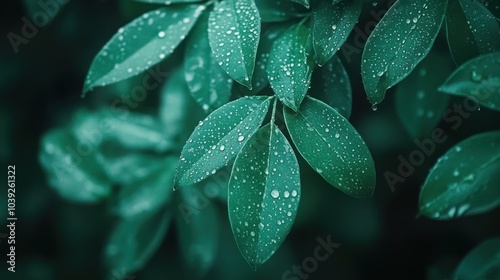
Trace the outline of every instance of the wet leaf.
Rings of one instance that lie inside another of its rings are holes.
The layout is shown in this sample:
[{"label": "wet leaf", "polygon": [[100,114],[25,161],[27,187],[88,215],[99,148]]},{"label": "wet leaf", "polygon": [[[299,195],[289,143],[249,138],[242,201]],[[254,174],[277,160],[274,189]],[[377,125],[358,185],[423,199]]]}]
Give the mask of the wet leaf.
[{"label": "wet leaf", "polygon": [[494,208],[500,204],[500,190],[498,186],[500,182],[500,132],[495,131],[475,135],[461,142],[447,151],[445,155],[441,157],[431,170],[421,191],[419,204],[421,214],[434,219],[444,220],[464,216],[484,213]]},{"label": "wet leaf", "polygon": [[464,96],[469,98],[488,108],[499,111],[500,109],[500,52],[489,54],[478,57],[464,64],[451,75],[443,86],[438,89],[441,91],[450,94]]},{"label": "wet leaf", "polygon": [[446,79],[451,70],[448,61],[442,58],[441,54],[432,52],[414,69],[412,73],[401,82],[396,88],[395,104],[397,113],[403,125],[412,137],[421,139],[430,135],[431,131],[439,124],[448,105],[449,100],[449,96],[438,91],[438,88]]},{"label": "wet leaf", "polygon": [[258,7],[262,22],[277,22],[289,20],[295,18],[301,17],[307,13],[307,9],[300,5],[289,0],[278,0],[274,1],[264,0],[255,0],[256,6]]},{"label": "wet leaf", "polygon": [[103,86],[123,80],[136,75],[146,70],[155,64],[161,61],[171,54],[188,33],[205,7],[200,5],[188,5],[176,6],[178,5],[161,8],[144,14],[118,30],[118,32],[110,39],[93,60],[92,64],[86,78],[83,90],[84,94],[97,86]]},{"label": "wet leaf", "polygon": [[206,112],[210,112],[227,103],[231,95],[231,89],[234,82],[218,64],[213,55],[209,44],[208,33],[208,16],[201,18],[191,34],[186,46],[184,65],[185,80],[192,95],[196,101]]},{"label": "wet leaf", "polygon": [[98,152],[97,147],[87,143],[77,141],[67,129],[58,129],[47,132],[42,138],[39,159],[42,167],[46,172],[49,185],[53,188],[65,199],[76,202],[90,203],[97,202],[109,196],[111,191],[111,183],[96,161],[95,154]]},{"label": "wet leaf", "polygon": [[290,0],[292,1],[300,4],[307,8],[311,7],[310,6],[309,0]]},{"label": "wet leaf", "polygon": [[430,50],[440,29],[445,13],[447,1],[424,0],[420,1],[406,0],[398,0],[389,10],[373,31],[367,41],[362,57],[362,76],[364,85],[369,101],[374,105],[380,103],[384,98],[386,90],[404,79],[427,54]]},{"label": "wet leaf", "polygon": [[255,133],[262,123],[268,111],[271,98],[267,97],[244,97],[229,103],[216,110],[205,119],[199,123],[181,152],[180,162],[177,168],[176,180],[176,184],[180,186],[186,186],[199,182],[229,163],[238,153],[251,136]]},{"label": "wet leaf", "polygon": [[448,7],[446,13],[446,24],[447,36],[450,50],[456,63],[460,65],[473,58],[485,54],[494,52],[500,50],[500,27],[495,17],[480,1],[474,0],[449,0]]},{"label": "wet leaf", "polygon": [[270,84],[276,95],[285,105],[296,111],[297,111],[308,90],[314,65],[312,54],[308,51],[308,47],[310,32],[309,28],[300,23],[291,27],[280,36],[273,45],[270,56],[267,68],[268,77]]},{"label": "wet leaf", "polygon": [[357,22],[361,12],[362,6],[361,0],[353,0],[351,1],[342,1],[338,3],[334,3],[330,1],[318,1],[313,8],[311,24],[314,52],[315,50],[315,60],[320,65],[324,65],[340,48],[345,42]]},{"label": "wet leaf", "polygon": [[496,18],[500,20],[500,3],[496,0],[483,0],[481,1],[484,5]]},{"label": "wet leaf", "polygon": [[347,120],[335,110],[322,102],[307,96],[299,111],[294,112],[286,108],[284,110],[285,121],[291,137],[298,150],[311,167],[323,177],[327,182],[347,194],[354,197],[366,197],[372,195],[376,183],[375,168],[371,154],[362,138]]},{"label": "wet leaf", "polygon": [[227,0],[220,2],[216,2],[214,9],[210,14],[208,32],[210,45],[218,63],[234,80],[250,88],[254,71],[256,56],[260,34],[260,17],[259,12],[253,0]]},{"label": "wet leaf", "polygon": [[485,241],[468,253],[458,266],[455,272],[455,277],[460,280],[464,279],[496,279],[500,273],[500,238],[496,237]]},{"label": "wet leaf", "polygon": [[336,110],[347,119],[350,118],[352,106],[352,92],[349,77],[342,63],[338,57],[335,56],[327,62],[323,67],[316,69],[312,76],[311,91],[311,96],[322,101]]},{"label": "wet leaf", "polygon": [[268,260],[280,246],[288,234],[294,222],[300,198],[300,177],[298,163],[292,148],[285,137],[276,125],[267,124],[254,134],[236,158],[229,184],[228,209],[232,230],[239,249],[246,260],[254,269]]}]

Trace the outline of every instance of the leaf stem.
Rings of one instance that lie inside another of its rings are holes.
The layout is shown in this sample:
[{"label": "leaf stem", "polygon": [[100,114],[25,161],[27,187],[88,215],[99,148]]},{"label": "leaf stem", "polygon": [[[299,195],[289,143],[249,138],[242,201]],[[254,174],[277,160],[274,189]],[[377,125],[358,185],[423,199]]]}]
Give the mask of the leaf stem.
[{"label": "leaf stem", "polygon": [[274,99],[273,109],[271,117],[271,123],[270,121],[271,126],[274,125],[275,121],[276,110],[277,104],[277,98]]}]

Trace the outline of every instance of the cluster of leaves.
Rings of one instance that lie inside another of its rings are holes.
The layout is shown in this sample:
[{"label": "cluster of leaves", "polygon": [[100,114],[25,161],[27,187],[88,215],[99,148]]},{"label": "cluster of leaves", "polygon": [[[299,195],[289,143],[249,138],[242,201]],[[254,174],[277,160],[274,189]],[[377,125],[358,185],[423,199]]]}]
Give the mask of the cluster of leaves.
[{"label": "cluster of leaves", "polygon": [[[209,177],[223,167],[234,162],[229,184],[228,201],[229,220],[240,251],[251,266],[256,267],[266,261],[278,248],[292,227],[300,199],[299,168],[293,147],[282,132],[286,128],[295,147],[306,161],[330,184],[354,198],[372,195],[375,184],[375,169],[371,155],[363,140],[349,122],[352,100],[349,78],[336,53],[345,42],[358,20],[362,9],[362,0],[308,1],[226,0],[220,1],[174,0],[170,1],[140,0],[148,3],[164,5],[156,10],[144,14],[119,30],[101,50],[94,60],[84,85],[84,94],[95,87],[112,84],[139,74],[173,54],[184,53],[184,64],[179,71],[193,98],[209,116],[199,123],[184,147],[173,179],[178,187],[189,187]],[[485,107],[498,110],[500,82],[500,28],[498,22],[498,5],[494,1],[460,0],[399,0],[389,10],[370,35],[363,53],[361,66],[363,82],[368,99],[375,108],[383,100],[388,89],[398,84],[398,111],[403,122],[416,137],[421,137],[437,123],[448,103],[448,94],[461,95],[475,100]],[[435,218],[483,212],[497,205],[499,196],[493,192],[498,178],[498,153],[477,152],[488,145],[497,150],[500,143],[497,131],[473,137],[449,151],[431,172],[421,194],[421,213]],[[445,21],[450,51],[459,67],[442,86],[448,66],[435,54],[428,55],[442,26]],[[177,48],[184,40],[188,41],[182,51]],[[477,201],[469,201],[472,193]],[[465,209],[465,199],[471,204]]]}]

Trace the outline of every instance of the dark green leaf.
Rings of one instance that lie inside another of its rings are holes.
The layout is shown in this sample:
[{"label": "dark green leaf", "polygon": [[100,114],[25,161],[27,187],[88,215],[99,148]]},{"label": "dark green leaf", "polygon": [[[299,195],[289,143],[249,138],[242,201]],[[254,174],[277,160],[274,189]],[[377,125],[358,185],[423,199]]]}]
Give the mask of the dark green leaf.
[{"label": "dark green leaf", "polygon": [[168,229],[171,219],[171,213],[162,208],[160,211],[138,218],[120,220],[113,230],[104,250],[104,255],[105,261],[109,270],[123,271],[127,273],[141,269],[150,259],[161,244]]},{"label": "dark green leaf", "polygon": [[189,268],[196,271],[196,276],[200,277],[206,274],[213,264],[216,258],[219,239],[219,223],[217,209],[214,201],[206,200],[205,204],[199,204],[197,194],[192,191],[195,186],[182,188],[177,191],[179,197],[178,202],[180,214],[176,214],[176,222],[178,233],[179,243],[182,255],[187,263]]},{"label": "dark green leaf", "polygon": [[310,32],[309,28],[300,23],[291,27],[281,35],[281,37],[274,43],[271,51],[267,68],[268,78],[271,86],[279,99],[286,105],[295,111],[297,111],[308,90],[314,65],[312,53],[308,52],[308,47]]},{"label": "dark green leaf", "polygon": [[276,125],[267,124],[254,134],[236,158],[229,184],[228,209],[232,230],[241,253],[254,269],[269,259],[280,246],[288,234],[294,222],[300,198],[300,176],[298,163],[292,148],[285,137]]},{"label": "dark green leaf", "polygon": [[213,56],[209,43],[208,36],[208,16],[201,18],[199,22],[193,31],[187,43],[184,64],[184,71],[186,81],[191,93],[194,98],[206,112],[212,111],[225,104],[229,101],[233,81],[219,65]]},{"label": "dark green leaf", "polygon": [[500,3],[497,1],[499,0],[483,0],[481,1],[490,12],[499,20],[500,20]]},{"label": "dark green leaf", "polygon": [[448,7],[446,13],[446,22],[448,43],[455,62],[459,65],[475,57],[500,50],[500,27],[494,15],[478,0],[449,0]]},{"label": "dark green leaf", "polygon": [[327,62],[324,66],[318,69],[313,73],[311,87],[310,91],[312,96],[324,102],[336,110],[347,119],[350,118],[352,106],[352,92],[349,77],[342,63],[338,57],[335,56]]},{"label": "dark green leaf", "polygon": [[88,203],[100,201],[111,193],[111,184],[107,177],[96,162],[95,155],[98,151],[96,147],[88,143],[78,142],[68,130],[59,129],[47,132],[42,139],[39,160],[48,177],[49,185],[55,189],[62,197],[71,201]]},{"label": "dark green leaf", "polygon": [[316,62],[320,65],[324,64],[337,52],[347,39],[357,22],[361,12],[362,4],[361,0],[353,0],[349,1],[343,1],[336,4],[328,1],[318,1],[313,8],[313,14],[311,22],[312,36]]},{"label": "dark green leaf", "polygon": [[438,91],[438,87],[445,81],[450,71],[449,63],[438,53],[430,52],[428,56],[414,69],[412,73],[399,84],[396,89],[395,104],[397,113],[401,121],[406,129],[413,138],[423,138],[429,136],[430,133],[442,119],[448,104],[449,96]]},{"label": "dark green leaf", "polygon": [[307,8],[311,7],[310,6],[309,0],[290,0],[292,1],[300,4]]},{"label": "dark green leaf", "polygon": [[201,5],[184,5],[164,7],[144,14],[131,22],[119,30],[101,50],[94,59],[86,78],[83,92],[85,93],[97,86],[103,86],[123,80],[136,75],[144,71],[153,65],[161,61],[171,54],[188,33],[205,7]]},{"label": "dark green leaf", "polygon": [[500,238],[496,237],[485,241],[468,253],[458,266],[455,272],[455,276],[457,280],[488,279],[496,279],[500,274]]},{"label": "dark green leaf", "polygon": [[244,97],[229,103],[216,110],[211,114],[197,126],[182,151],[179,165],[177,166],[176,183],[180,186],[184,186],[196,183],[215,173],[217,170],[226,165],[235,157],[246,142],[255,133],[262,123],[268,111],[271,99],[267,97]]},{"label": "dark green leaf", "polygon": [[[124,219],[136,218],[140,215],[149,213],[156,212],[169,201],[172,191],[175,170],[178,160],[173,158],[168,158],[160,162],[164,165],[162,169],[157,170],[141,182],[136,182],[135,184],[124,187],[118,194],[116,200],[117,202],[114,208],[115,212]],[[138,173],[142,170],[141,169],[134,171]]]},{"label": "dark green leaf", "polygon": [[395,85],[411,73],[414,68],[429,52],[440,29],[445,13],[447,1],[424,0],[420,1],[408,0],[398,0],[390,9],[371,34],[366,44],[362,58],[362,76],[364,85],[369,101],[374,105],[380,103],[384,98],[386,90]]},{"label": "dark green leaf", "polygon": [[216,2],[214,9],[210,14],[208,32],[209,39],[212,50],[219,65],[234,79],[238,82],[249,87],[251,86],[260,34],[260,18],[258,10],[253,0],[227,0],[220,2]]},{"label": "dark green leaf", "polygon": [[373,193],[376,181],[375,167],[371,154],[362,138],[347,120],[335,110],[322,102],[313,98],[307,97],[297,113],[285,108],[284,113],[286,123],[292,139],[298,150],[307,162],[327,181],[332,185],[347,194],[354,197],[364,197],[369,196]]},{"label": "dark green leaf", "polygon": [[256,6],[258,7],[262,22],[275,22],[284,21],[295,18],[305,15],[308,11],[304,7],[289,0],[278,0],[274,1],[264,0],[255,0]]},{"label": "dark green leaf", "polygon": [[438,89],[441,91],[450,94],[458,95],[467,97],[490,109],[500,111],[500,53],[493,53],[476,58],[464,64],[451,75],[443,86]]},{"label": "dark green leaf", "polygon": [[446,152],[444,156],[440,158],[430,172],[420,194],[420,214],[436,219],[450,219],[463,216],[483,213],[488,211],[500,204],[500,190],[498,186],[500,182],[500,131],[478,134],[468,138]]}]

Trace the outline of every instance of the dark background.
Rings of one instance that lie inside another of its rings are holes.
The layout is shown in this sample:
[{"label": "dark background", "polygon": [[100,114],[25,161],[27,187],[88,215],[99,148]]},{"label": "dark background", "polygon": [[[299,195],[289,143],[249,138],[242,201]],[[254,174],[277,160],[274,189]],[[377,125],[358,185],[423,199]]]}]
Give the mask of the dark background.
[{"label": "dark background", "polygon": [[[7,1],[1,10],[0,77],[0,162],[6,173],[7,165],[16,165],[17,216],[16,239],[16,278],[7,271],[5,238],[0,245],[0,279],[111,279],[102,268],[102,248],[111,227],[105,204],[83,205],[66,202],[47,184],[45,175],[38,161],[40,136],[48,129],[66,124],[78,108],[92,108],[106,100],[105,96],[118,87],[98,88],[85,99],[80,98],[83,81],[94,56],[119,27],[155,6],[134,4],[124,0],[70,0],[49,25],[39,28],[38,33],[25,44],[19,45],[19,53],[15,53],[6,35],[10,32],[21,34],[22,16],[30,16],[22,1]],[[391,89],[377,111],[372,111],[362,87],[360,73],[360,54],[353,54],[351,64],[341,55],[349,72],[354,95],[352,122],[366,141],[374,157],[378,178],[377,187],[373,197],[366,199],[353,199],[330,186],[301,159],[302,187],[302,198],[296,223],[283,245],[271,259],[255,272],[246,263],[238,251],[230,230],[226,206],[218,202],[222,225],[216,262],[205,279],[280,279],[284,272],[313,254],[318,238],[326,239],[330,234],[333,241],[342,244],[335,251],[308,279],[450,279],[449,274],[465,254],[480,242],[500,233],[499,209],[486,214],[449,221],[435,221],[418,215],[418,201],[419,191],[430,168],[449,147],[478,132],[499,129],[498,114],[486,109],[475,112],[456,131],[444,122],[439,125],[448,135],[447,141],[437,145],[436,150],[404,183],[397,184],[393,193],[383,175],[385,171],[397,172],[399,155],[406,157],[417,147],[396,116]],[[158,251],[144,269],[133,274],[138,279],[193,279],[191,271],[184,265],[178,249],[176,232],[172,226]],[[373,18],[369,12],[387,8],[384,0],[375,7],[367,3],[359,26],[362,30]],[[434,47],[446,56],[447,44],[441,33]],[[1,209],[6,209],[6,191],[1,191]],[[146,106],[154,106],[157,101],[152,92]],[[462,98],[452,98],[450,105],[464,103]],[[7,211],[1,210],[0,220],[5,221]],[[2,226],[0,233],[8,231]]]}]

